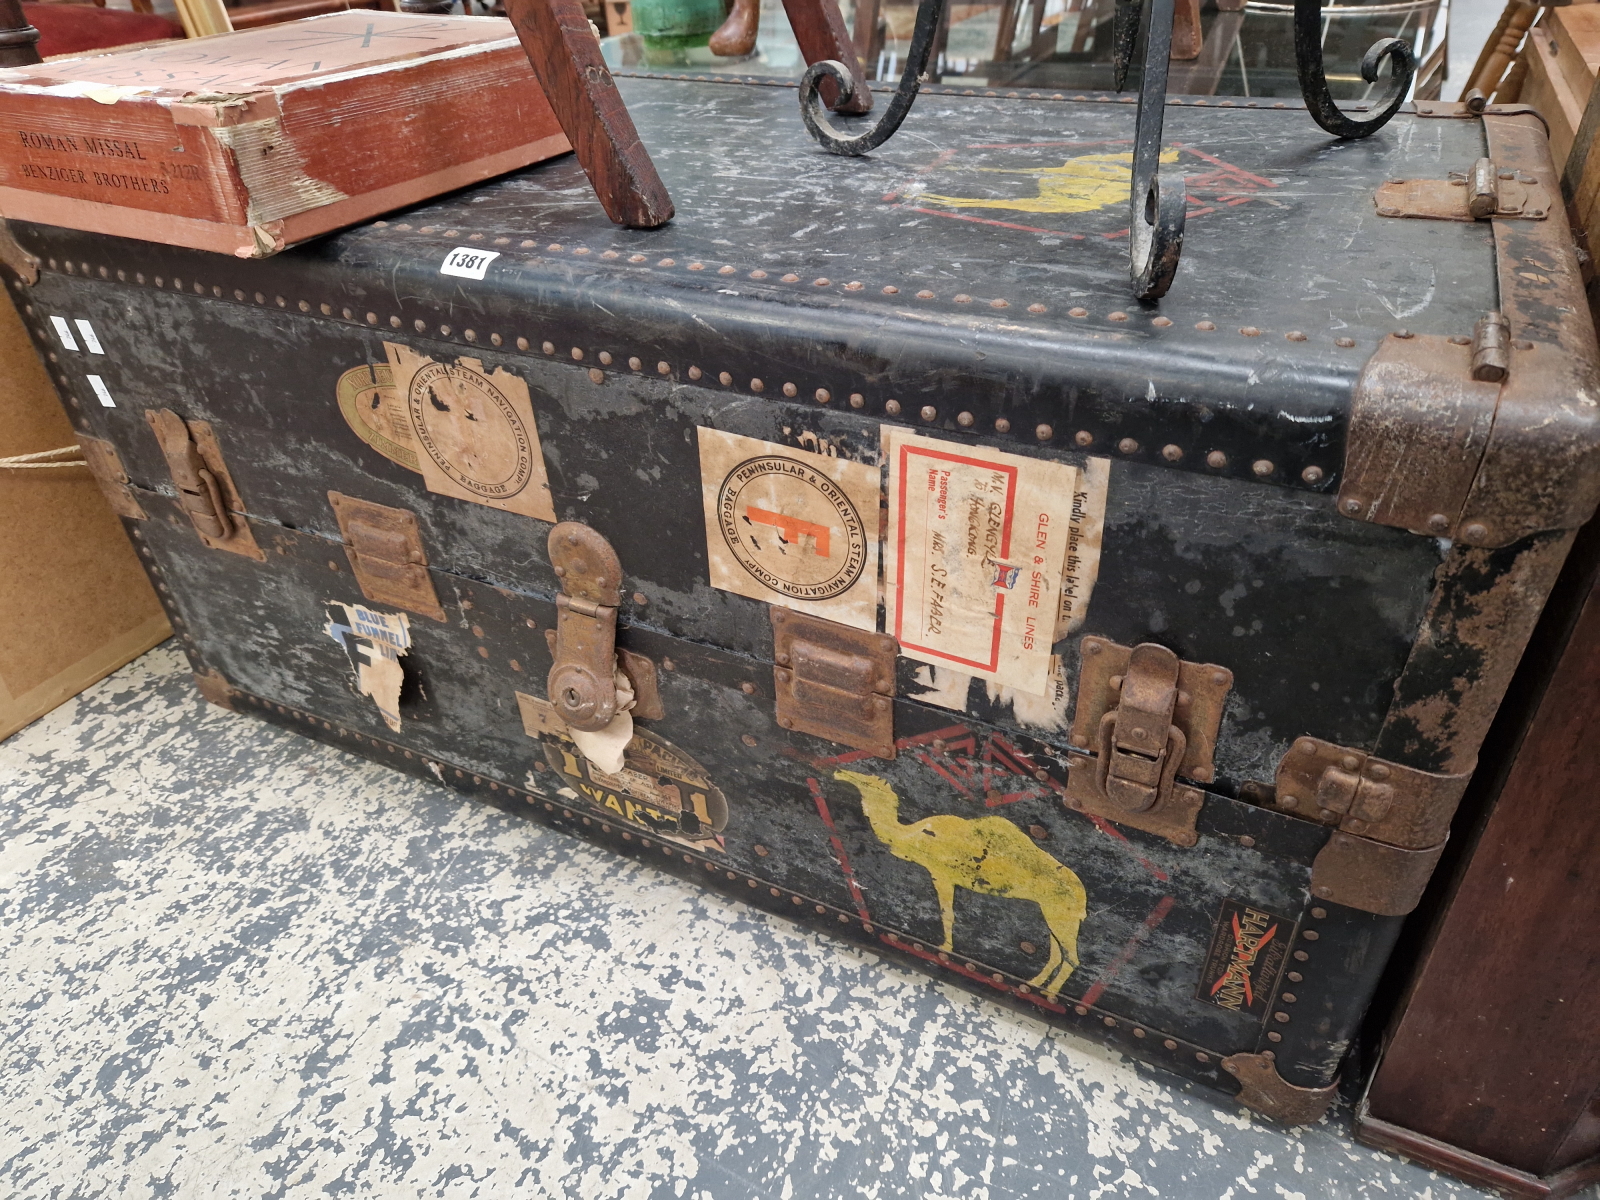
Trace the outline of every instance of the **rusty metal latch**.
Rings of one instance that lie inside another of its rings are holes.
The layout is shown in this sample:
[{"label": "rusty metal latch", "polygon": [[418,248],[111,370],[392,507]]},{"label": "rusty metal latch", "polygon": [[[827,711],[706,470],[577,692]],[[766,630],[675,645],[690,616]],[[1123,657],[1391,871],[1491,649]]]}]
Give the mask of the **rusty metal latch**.
[{"label": "rusty metal latch", "polygon": [[550,700],[571,728],[592,733],[606,728],[618,713],[616,632],[617,614],[621,601],[622,568],[616,552],[602,535],[587,525],[571,521],[555,524],[548,538],[548,555],[563,589],[555,598],[558,612],[553,648],[554,661],[546,683]]},{"label": "rusty metal latch", "polygon": [[210,548],[227,550],[260,560],[264,559],[245,519],[234,514],[243,508],[226,467],[209,422],[189,422],[170,409],[147,410],[146,416],[168,465],[180,506],[205,544]]},{"label": "rusty metal latch", "polygon": [[769,611],[774,635],[774,677],[777,722],[782,728],[801,731],[891,760],[896,754],[893,723],[897,643],[892,636],[857,629],[773,605]]},{"label": "rusty metal latch", "polygon": [[1373,195],[1378,214],[1385,217],[1465,221],[1496,219],[1545,220],[1552,206],[1551,193],[1535,175],[1523,170],[1501,169],[1488,157],[1478,159],[1467,171],[1451,171],[1447,179],[1390,179],[1380,186]]},{"label": "rusty metal latch", "polygon": [[375,603],[393,605],[441,622],[447,620],[430,576],[416,516],[412,511],[377,504],[331,491],[327,494],[339,525],[349,563],[365,598]]},{"label": "rusty metal latch", "polygon": [[1274,804],[1280,809],[1337,828],[1313,864],[1312,890],[1319,898],[1382,915],[1399,915],[1413,910],[1442,852],[1452,817],[1470,778],[1470,772],[1449,775],[1430,773],[1310,737],[1298,738],[1277,766]]},{"label": "rusty metal latch", "polygon": [[1214,773],[1212,761],[1225,698],[1232,685],[1232,672],[1219,666],[1183,662],[1171,649],[1151,642],[1130,648],[1096,637],[1082,641],[1078,699],[1070,738],[1072,746],[1095,753],[1092,762],[1073,763],[1068,772],[1067,802],[1070,807],[1164,836],[1180,846],[1197,842],[1195,825],[1204,793],[1179,783],[1179,777],[1210,783]]}]

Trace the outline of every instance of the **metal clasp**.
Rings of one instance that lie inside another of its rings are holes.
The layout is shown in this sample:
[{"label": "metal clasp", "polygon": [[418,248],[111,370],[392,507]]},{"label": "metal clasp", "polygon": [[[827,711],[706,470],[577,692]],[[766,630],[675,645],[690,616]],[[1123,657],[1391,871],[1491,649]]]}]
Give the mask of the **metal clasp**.
[{"label": "metal clasp", "polygon": [[1186,748],[1186,735],[1173,721],[1181,701],[1186,709],[1188,698],[1178,690],[1179,658],[1169,648],[1148,642],[1132,649],[1127,675],[1113,677],[1109,684],[1117,705],[1101,718],[1096,778],[1103,795],[1127,812],[1144,812],[1154,807],[1159,799],[1170,795]]},{"label": "metal clasp", "polygon": [[1373,199],[1380,217],[1467,221],[1494,219],[1546,219],[1551,207],[1551,194],[1538,178],[1526,171],[1500,169],[1491,158],[1480,158],[1466,171],[1451,171],[1446,179],[1389,179],[1376,190]]},{"label": "metal clasp", "polygon": [[893,726],[897,643],[892,636],[857,629],[802,613],[772,606],[770,616],[774,634],[774,676],[777,723],[785,729],[801,731],[891,760],[896,754]]},{"label": "metal clasp", "polygon": [[148,419],[156,434],[178,493],[179,503],[197,530],[205,537],[221,541],[230,538],[234,531],[218,482],[201,458],[187,425],[173,410],[161,409],[148,412]]},{"label": "metal clasp", "polygon": [[228,550],[260,561],[265,559],[252,534],[247,520],[233,514],[244,511],[209,423],[187,421],[170,409],[147,410],[146,416],[166,460],[177,494],[178,502],[203,542],[210,548]]},{"label": "metal clasp", "polygon": [[442,622],[448,619],[437,598],[415,513],[330,491],[328,496],[345,543],[346,554],[364,597],[375,603],[392,605]]},{"label": "metal clasp", "polygon": [[1184,662],[1169,648],[1151,642],[1128,648],[1098,637],[1086,637],[1081,644],[1078,696],[1070,742],[1077,750],[1094,753],[1093,759],[1076,759],[1069,765],[1066,806],[1160,835],[1181,846],[1197,843],[1196,822],[1204,794],[1178,781],[1180,777],[1203,782],[1212,781],[1214,748],[1226,697],[1233,680],[1231,671],[1221,666]]},{"label": "metal clasp", "polygon": [[606,539],[591,527],[577,522],[560,522],[552,528],[548,541],[549,557],[563,590],[556,596],[557,624],[552,644],[554,661],[547,682],[549,700],[571,728],[592,733],[606,728],[618,713],[618,699],[615,679],[618,661],[615,640],[622,574],[619,557]]}]

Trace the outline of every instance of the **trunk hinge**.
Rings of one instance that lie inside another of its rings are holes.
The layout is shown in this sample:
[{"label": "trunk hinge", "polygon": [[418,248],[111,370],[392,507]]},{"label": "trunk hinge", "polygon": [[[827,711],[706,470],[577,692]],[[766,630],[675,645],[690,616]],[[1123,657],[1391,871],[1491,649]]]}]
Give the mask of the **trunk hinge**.
[{"label": "trunk hinge", "polygon": [[340,529],[350,565],[365,598],[375,603],[390,605],[443,622],[446,618],[429,572],[416,515],[408,510],[381,505],[331,491],[327,493]]},{"label": "trunk hinge", "polygon": [[1093,762],[1074,762],[1069,769],[1066,802],[1069,807],[1163,836],[1178,845],[1194,845],[1203,792],[1178,782],[1180,776],[1204,783],[1213,780],[1213,755],[1225,699],[1233,681],[1232,672],[1220,666],[1182,662],[1172,650],[1151,642],[1129,648],[1095,636],[1082,641],[1078,698],[1070,739],[1073,747],[1095,753]]},{"label": "trunk hinge", "polygon": [[147,410],[146,415],[166,460],[181,507],[204,543],[210,548],[226,550],[262,561],[266,558],[257,545],[243,512],[243,505],[234,486],[209,422],[188,422],[170,409]]},{"label": "trunk hinge", "polygon": [[888,759],[895,758],[894,719],[895,674],[898,642],[892,637],[774,606],[769,610],[774,637],[774,677],[777,721],[781,728],[803,732]]},{"label": "trunk hinge", "polygon": [[1314,862],[1310,889],[1318,898],[1381,915],[1402,915],[1414,909],[1445,845],[1449,824],[1472,773],[1439,775],[1381,759],[1311,737],[1297,739],[1275,771],[1275,807],[1336,828]]},{"label": "trunk hinge", "polygon": [[1502,169],[1487,157],[1478,159],[1467,171],[1451,171],[1447,179],[1389,179],[1376,190],[1373,198],[1380,217],[1467,221],[1498,219],[1544,220],[1549,214],[1552,202],[1551,193],[1535,175],[1523,170]]}]

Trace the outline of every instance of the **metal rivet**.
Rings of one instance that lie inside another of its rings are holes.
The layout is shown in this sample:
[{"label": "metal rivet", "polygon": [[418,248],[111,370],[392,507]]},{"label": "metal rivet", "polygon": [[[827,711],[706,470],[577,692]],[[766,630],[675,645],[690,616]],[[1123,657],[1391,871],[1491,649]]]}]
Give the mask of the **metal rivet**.
[{"label": "metal rivet", "polygon": [[818,403],[826,404],[830,402],[831,398],[831,394],[828,389],[822,388],[815,389],[814,397]]},{"label": "metal rivet", "polygon": [[1168,444],[1162,448],[1161,453],[1163,458],[1170,462],[1176,462],[1181,461],[1184,455],[1183,449],[1175,444]]},{"label": "metal rivet", "polygon": [[1108,314],[1107,319],[1114,322],[1126,322],[1128,319],[1128,313],[1120,311],[1113,311]]},{"label": "metal rivet", "polygon": [[1202,1051],[1200,1052],[1196,1052],[1195,1057],[1198,1062],[1207,1063],[1210,1061],[1210,1055]]},{"label": "metal rivet", "polygon": [[887,285],[882,288],[882,293],[886,295],[891,295],[898,294],[899,289],[892,285]]},{"label": "metal rivet", "polygon": [[921,419],[925,421],[933,421],[937,416],[937,408],[931,406],[923,406],[920,410]]},{"label": "metal rivet", "polygon": [[1293,957],[1298,961],[1303,962],[1308,961],[1309,955],[1305,950],[1297,950],[1293,953]]},{"label": "metal rivet", "polygon": [[1002,417],[996,419],[994,423],[995,431],[1002,434],[1010,432],[1011,426],[1011,422],[1006,418]]},{"label": "metal rivet", "polygon": [[1203,320],[1195,324],[1195,329],[1200,331],[1207,332],[1215,331],[1216,327],[1215,323],[1209,320]]},{"label": "metal rivet", "polygon": [[1488,531],[1484,525],[1477,523],[1473,523],[1464,527],[1461,531],[1461,538],[1471,544],[1480,544],[1488,538]]},{"label": "metal rivet", "polygon": [[1088,309],[1081,307],[1072,307],[1068,313],[1069,317],[1078,318],[1086,318],[1088,315]]},{"label": "metal rivet", "polygon": [[1355,339],[1348,337],[1339,337],[1335,339],[1335,345],[1341,348],[1351,348],[1355,346]]},{"label": "metal rivet", "polygon": [[1295,342],[1303,342],[1307,340],[1307,336],[1303,331],[1293,330],[1285,334],[1286,339]]},{"label": "metal rivet", "polygon": [[889,399],[885,405],[885,412],[891,416],[900,414],[901,410],[901,406],[897,400],[893,399]]},{"label": "metal rivet", "polygon": [[1074,1006],[1074,1012],[1078,1015],[1082,1016],[1087,1014],[1088,1008],[1082,1005]]},{"label": "metal rivet", "polygon": [[[1304,940],[1313,941],[1319,940],[1320,934],[1314,930],[1304,930],[1301,935]],[[1317,888],[1319,894],[1323,892],[1332,890],[1325,888]]]},{"label": "metal rivet", "polygon": [[1269,460],[1262,459],[1255,461],[1252,465],[1252,469],[1255,474],[1260,477],[1264,477],[1272,474],[1275,469],[1275,465]]},{"label": "metal rivet", "polygon": [[1034,432],[1037,440],[1042,441],[1049,441],[1053,436],[1053,428],[1048,424],[1042,424],[1037,425]]},{"label": "metal rivet", "polygon": [[814,280],[814,286],[821,287],[825,287],[830,286],[830,280],[825,277],[820,277]]},{"label": "metal rivet", "polygon": [[863,394],[857,393],[852,393],[849,398],[850,408],[859,409],[863,407],[865,402]]},{"label": "metal rivet", "polygon": [[1314,485],[1322,481],[1324,477],[1324,472],[1322,468],[1312,465],[1303,469],[1301,473],[1301,478],[1305,483]]},{"label": "metal rivet", "polygon": [[1398,339],[1405,340],[1409,340],[1415,337],[1414,332],[1404,329],[1394,331],[1393,336]]},{"label": "metal rivet", "polygon": [[959,304],[963,304],[970,303],[973,298],[969,295],[964,293],[959,293],[953,297],[954,301]]},{"label": "metal rivet", "polygon": [[1261,331],[1258,327],[1250,326],[1240,327],[1239,333],[1243,336],[1252,338],[1260,336]]},{"label": "metal rivet", "polygon": [[1040,303],[1033,303],[1028,306],[1028,312],[1035,314],[1042,314],[1047,311],[1046,306]]},{"label": "metal rivet", "polygon": [[1118,450],[1124,454],[1132,454],[1137,453],[1140,448],[1139,443],[1134,438],[1123,438],[1118,443]]},{"label": "metal rivet", "polygon": [[757,378],[752,378],[750,382],[750,390],[759,393],[764,391],[765,385],[761,379]]},{"label": "metal rivet", "polygon": [[921,290],[916,293],[916,298],[926,300],[930,300],[935,298],[935,294],[929,290]]},{"label": "metal rivet", "polygon": [[664,361],[658,361],[656,370],[659,374],[664,376],[670,374],[671,369],[670,364]]},{"label": "metal rivet", "polygon": [[751,279],[760,280],[765,279],[769,276],[766,271],[759,269],[755,269],[748,274]]},{"label": "metal rivet", "polygon": [[1274,1020],[1280,1023],[1288,1023],[1290,1019],[1289,1013],[1279,1011],[1274,1014]]},{"label": "metal rivet", "polygon": [[1178,1047],[1178,1043],[1172,1039],[1164,1039],[1163,1044],[1164,1048],[1170,1051],[1175,1051]]},{"label": "metal rivet", "polygon": [[592,382],[598,384],[604,382],[604,374],[599,368],[589,368],[588,374]]}]

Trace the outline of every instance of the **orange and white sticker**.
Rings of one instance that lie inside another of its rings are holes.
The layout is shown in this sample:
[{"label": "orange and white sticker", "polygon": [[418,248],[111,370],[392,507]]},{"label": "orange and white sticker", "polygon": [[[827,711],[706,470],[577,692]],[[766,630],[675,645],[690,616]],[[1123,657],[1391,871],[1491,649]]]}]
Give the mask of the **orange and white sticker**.
[{"label": "orange and white sticker", "polygon": [[1062,605],[1062,582],[1074,501],[1081,475],[1077,467],[919,435],[894,427],[884,427],[884,443],[889,456],[889,526],[886,550],[887,631],[898,639],[903,656],[992,681],[1028,695],[1044,696],[1050,688],[1051,650]]},{"label": "orange and white sticker", "polygon": [[700,426],[699,449],[710,583],[715,587],[862,629],[876,630],[880,477],[879,468]]}]

